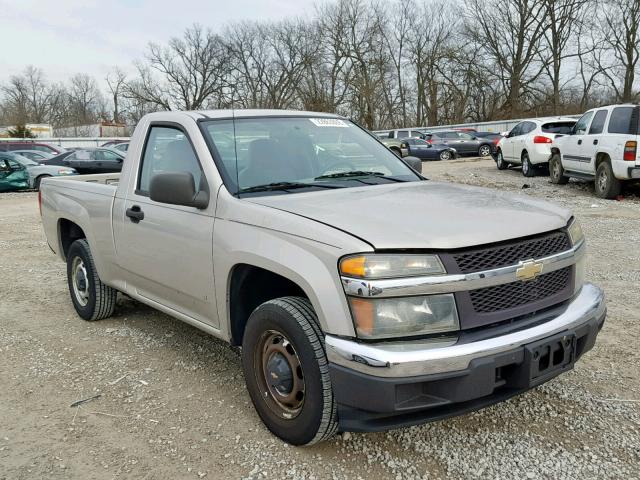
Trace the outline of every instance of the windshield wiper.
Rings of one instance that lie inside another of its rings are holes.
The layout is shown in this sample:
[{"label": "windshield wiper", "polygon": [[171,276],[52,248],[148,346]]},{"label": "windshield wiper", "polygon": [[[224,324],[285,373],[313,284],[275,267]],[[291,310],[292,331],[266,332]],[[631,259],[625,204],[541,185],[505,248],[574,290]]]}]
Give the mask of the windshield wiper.
[{"label": "windshield wiper", "polygon": [[[381,172],[371,171],[362,171],[356,170],[354,171],[340,172],[318,176],[313,180],[328,179],[348,178],[355,177],[368,177],[372,176],[387,179],[396,182],[403,182],[405,181],[385,174]],[[362,182],[362,183],[370,184],[366,182]]]},{"label": "windshield wiper", "polygon": [[248,187],[239,190],[239,193],[246,193],[270,191],[285,190],[316,187],[323,188],[343,188],[335,185],[318,184],[299,182],[275,182],[273,183],[265,184]]},{"label": "windshield wiper", "polygon": [[313,180],[325,179],[340,178],[344,178],[360,176],[385,176],[385,174],[381,172],[370,171],[366,171],[354,170],[355,171],[340,172],[318,176]]}]

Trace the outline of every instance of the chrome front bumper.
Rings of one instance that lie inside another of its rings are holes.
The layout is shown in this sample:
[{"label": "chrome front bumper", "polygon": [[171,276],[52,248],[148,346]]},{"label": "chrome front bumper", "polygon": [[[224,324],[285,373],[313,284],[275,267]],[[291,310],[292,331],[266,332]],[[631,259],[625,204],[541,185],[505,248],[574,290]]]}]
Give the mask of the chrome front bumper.
[{"label": "chrome front bumper", "polygon": [[362,373],[378,377],[394,378],[453,372],[466,369],[472,360],[504,352],[568,330],[576,329],[585,324],[601,318],[605,315],[606,309],[604,292],[598,287],[592,284],[585,284],[580,291],[564,309],[547,319],[543,315],[535,326],[507,334],[469,343],[459,343],[458,338],[442,338],[413,341],[374,343],[364,343],[328,335],[324,338],[329,362]]}]

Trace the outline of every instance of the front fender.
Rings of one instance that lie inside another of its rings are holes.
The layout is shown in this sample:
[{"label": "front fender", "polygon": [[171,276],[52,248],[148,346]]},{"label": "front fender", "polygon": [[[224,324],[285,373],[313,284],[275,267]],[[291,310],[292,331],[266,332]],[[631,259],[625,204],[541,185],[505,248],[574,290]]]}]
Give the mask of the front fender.
[{"label": "front fender", "polygon": [[314,308],[323,331],[335,335],[353,337],[355,333],[345,294],[339,278],[337,261],[340,257],[348,253],[341,248],[307,238],[271,229],[218,218],[215,222],[214,233],[214,272],[218,310],[222,335],[230,339],[231,325],[231,316],[229,310],[229,295],[230,277],[235,266],[241,264],[248,264],[268,270],[289,279],[300,287],[308,297]]}]

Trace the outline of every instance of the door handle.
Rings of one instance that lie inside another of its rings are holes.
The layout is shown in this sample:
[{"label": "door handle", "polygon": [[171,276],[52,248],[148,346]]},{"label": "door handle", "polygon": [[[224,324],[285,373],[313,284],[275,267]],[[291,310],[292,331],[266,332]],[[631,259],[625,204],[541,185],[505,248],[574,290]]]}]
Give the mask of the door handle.
[{"label": "door handle", "polygon": [[598,143],[598,139],[594,139],[593,142],[594,145],[597,145]]},{"label": "door handle", "polygon": [[577,142],[578,145],[581,145],[582,143],[582,139],[579,139]]},{"label": "door handle", "polygon": [[126,210],[126,216],[130,218],[130,220],[134,223],[139,223],[139,221],[144,219],[144,213],[138,205],[133,205],[132,207]]}]

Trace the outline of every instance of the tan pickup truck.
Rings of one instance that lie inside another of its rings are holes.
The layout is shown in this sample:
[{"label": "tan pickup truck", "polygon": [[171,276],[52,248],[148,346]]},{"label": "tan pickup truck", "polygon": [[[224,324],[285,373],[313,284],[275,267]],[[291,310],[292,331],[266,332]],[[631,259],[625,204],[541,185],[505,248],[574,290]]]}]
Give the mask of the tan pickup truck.
[{"label": "tan pickup truck", "polygon": [[328,438],[337,431],[378,431],[436,420],[478,409],[524,392],[568,370],[593,344],[607,314],[603,291],[583,281],[585,242],[578,222],[567,209],[520,195],[427,180],[363,129],[344,118],[329,114],[293,111],[246,110],[240,111],[163,112],[146,115],[136,128],[120,175],[101,175],[43,180],[40,195],[42,222],[50,248],[66,262],[71,300],[80,318],[91,321],[112,315],[120,292],[242,348],[242,361],[248,393],[268,429],[290,444],[309,444]]}]

